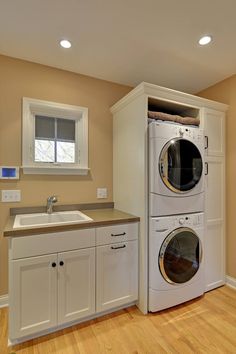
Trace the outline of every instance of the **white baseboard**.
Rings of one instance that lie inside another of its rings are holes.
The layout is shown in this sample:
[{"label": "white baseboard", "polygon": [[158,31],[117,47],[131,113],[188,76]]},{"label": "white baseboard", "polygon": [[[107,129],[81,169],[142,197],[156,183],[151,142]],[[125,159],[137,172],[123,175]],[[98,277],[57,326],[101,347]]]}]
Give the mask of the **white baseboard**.
[{"label": "white baseboard", "polygon": [[235,289],[236,291],[236,279],[230,276],[226,276],[226,285],[227,285]]},{"label": "white baseboard", "polygon": [[3,295],[1,296],[0,297],[0,308],[5,307],[9,306],[8,305],[8,295]]}]

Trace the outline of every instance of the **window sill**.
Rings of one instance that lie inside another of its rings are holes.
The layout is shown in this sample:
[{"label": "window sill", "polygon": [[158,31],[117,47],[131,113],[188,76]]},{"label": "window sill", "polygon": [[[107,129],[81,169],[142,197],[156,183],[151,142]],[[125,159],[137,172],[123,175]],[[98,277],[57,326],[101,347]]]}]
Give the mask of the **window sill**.
[{"label": "window sill", "polygon": [[23,173],[26,174],[35,174],[42,175],[40,174],[47,175],[87,175],[90,169],[86,167],[73,167],[45,166],[22,166]]}]

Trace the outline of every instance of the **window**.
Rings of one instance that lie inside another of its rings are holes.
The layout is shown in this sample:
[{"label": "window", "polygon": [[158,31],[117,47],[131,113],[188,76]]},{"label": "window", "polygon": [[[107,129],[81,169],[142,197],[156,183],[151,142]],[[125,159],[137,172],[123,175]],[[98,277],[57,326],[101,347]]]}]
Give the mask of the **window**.
[{"label": "window", "polygon": [[24,173],[33,174],[87,174],[88,170],[88,143],[87,124],[88,109],[83,107],[67,105],[51,102],[27,98],[23,98],[23,167]]}]

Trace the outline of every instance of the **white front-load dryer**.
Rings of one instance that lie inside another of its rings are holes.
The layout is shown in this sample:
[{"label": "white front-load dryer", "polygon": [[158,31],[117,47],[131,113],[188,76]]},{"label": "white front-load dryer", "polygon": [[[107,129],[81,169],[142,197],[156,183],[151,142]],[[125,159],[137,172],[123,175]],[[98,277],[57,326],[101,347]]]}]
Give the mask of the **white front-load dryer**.
[{"label": "white front-load dryer", "polygon": [[150,218],[149,237],[149,311],[154,312],[162,310],[179,304],[202,295],[204,291],[204,213],[196,213],[194,214],[188,214],[173,216],[160,217]]},{"label": "white front-load dryer", "polygon": [[149,124],[149,215],[154,216],[171,215],[187,213],[204,211],[204,134],[203,130],[197,127],[179,125],[165,123],[153,122]]}]

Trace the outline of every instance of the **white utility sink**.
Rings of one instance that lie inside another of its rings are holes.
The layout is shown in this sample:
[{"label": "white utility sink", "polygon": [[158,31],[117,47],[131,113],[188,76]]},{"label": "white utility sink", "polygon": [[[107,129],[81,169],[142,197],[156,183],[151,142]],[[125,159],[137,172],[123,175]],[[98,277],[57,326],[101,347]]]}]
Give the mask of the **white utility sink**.
[{"label": "white utility sink", "polygon": [[65,224],[72,224],[84,222],[89,221],[94,221],[91,218],[79,211],[66,211],[62,212],[54,212],[51,214],[44,213],[22,214],[16,215],[15,218],[13,228],[33,227],[42,226],[58,225]]}]

